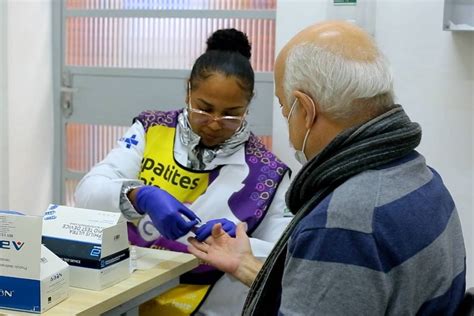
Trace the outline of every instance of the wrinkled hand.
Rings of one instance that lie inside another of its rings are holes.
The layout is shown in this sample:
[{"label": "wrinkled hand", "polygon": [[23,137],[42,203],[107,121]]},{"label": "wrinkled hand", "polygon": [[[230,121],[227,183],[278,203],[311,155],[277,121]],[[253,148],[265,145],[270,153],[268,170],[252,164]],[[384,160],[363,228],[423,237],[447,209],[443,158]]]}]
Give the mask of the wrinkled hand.
[{"label": "wrinkled hand", "polygon": [[204,224],[195,231],[196,237],[196,239],[200,242],[204,241],[206,239],[211,235],[212,229],[215,224],[220,223],[222,227],[222,228],[229,236],[234,237],[235,237],[236,231],[236,227],[235,223],[231,221],[224,218],[220,218],[222,219],[217,219],[211,220]]},{"label": "wrinkled hand", "polygon": [[[197,215],[168,193],[161,189],[154,186],[145,186],[139,188],[135,199],[135,204],[139,212],[148,214],[156,228],[157,228],[161,235],[168,239],[175,240],[187,234],[200,220]],[[185,220],[182,215],[184,215],[189,221]]]},{"label": "wrinkled hand", "polygon": [[236,237],[232,238],[223,230],[222,225],[220,223],[213,225],[211,236],[206,239],[205,242],[200,242],[194,237],[187,238],[190,244],[187,250],[198,258],[224,272],[231,274],[245,284],[250,285],[261,267],[262,263],[253,256],[249,238],[246,234],[246,226],[243,222],[238,224],[236,230]]}]

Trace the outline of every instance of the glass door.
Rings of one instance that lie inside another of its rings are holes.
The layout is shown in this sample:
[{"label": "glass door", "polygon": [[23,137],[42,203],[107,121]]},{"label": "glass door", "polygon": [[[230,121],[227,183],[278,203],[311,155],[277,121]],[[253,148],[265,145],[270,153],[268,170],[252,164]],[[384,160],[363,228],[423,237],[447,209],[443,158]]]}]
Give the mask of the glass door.
[{"label": "glass door", "polygon": [[86,172],[114,147],[116,142],[132,123],[131,119],[143,110],[152,109],[169,110],[183,107],[185,102],[186,82],[193,62],[205,49],[205,42],[209,35],[217,29],[234,27],[246,33],[252,44],[252,64],[256,73],[256,96],[251,104],[248,120],[254,133],[261,137],[267,145],[271,146],[273,90],[273,69],[275,37],[275,0],[182,0],[178,1],[152,0],[68,0],[59,4],[55,34],[59,41],[60,60],[57,64],[59,74],[57,88],[59,93],[56,117],[58,137],[57,159],[61,166],[56,187],[61,203],[74,205],[73,196],[76,185]]}]

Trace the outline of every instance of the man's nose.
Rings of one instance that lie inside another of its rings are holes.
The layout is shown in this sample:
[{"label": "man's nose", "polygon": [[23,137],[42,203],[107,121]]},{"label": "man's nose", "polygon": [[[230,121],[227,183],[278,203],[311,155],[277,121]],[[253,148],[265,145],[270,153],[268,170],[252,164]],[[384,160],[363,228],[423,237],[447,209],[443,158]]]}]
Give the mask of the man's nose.
[{"label": "man's nose", "polygon": [[287,114],[284,106],[281,106],[280,110],[281,108],[281,113],[284,118],[287,119],[288,114],[287,116]]}]

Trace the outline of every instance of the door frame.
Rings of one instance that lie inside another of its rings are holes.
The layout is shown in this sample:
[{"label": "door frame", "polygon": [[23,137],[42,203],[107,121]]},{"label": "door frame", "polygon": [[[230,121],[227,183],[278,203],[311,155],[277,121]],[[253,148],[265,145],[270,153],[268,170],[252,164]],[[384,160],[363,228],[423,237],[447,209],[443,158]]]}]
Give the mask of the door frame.
[{"label": "door frame", "polygon": [[52,0],[52,35],[53,69],[53,116],[54,122],[53,126],[54,130],[53,174],[53,189],[52,194],[53,202],[59,204],[63,204],[62,196],[63,198],[62,169],[63,153],[61,149],[64,139],[63,130],[61,124],[61,113],[60,109],[61,103],[61,75],[63,67],[63,58],[62,49],[64,41],[63,32],[63,14],[62,12],[64,1],[60,0]]}]

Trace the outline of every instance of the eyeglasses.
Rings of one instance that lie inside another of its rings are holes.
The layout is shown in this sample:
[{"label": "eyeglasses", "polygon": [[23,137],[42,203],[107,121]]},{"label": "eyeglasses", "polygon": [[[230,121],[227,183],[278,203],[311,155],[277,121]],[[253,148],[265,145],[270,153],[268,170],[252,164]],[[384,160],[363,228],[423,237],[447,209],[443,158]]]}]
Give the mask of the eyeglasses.
[{"label": "eyeglasses", "polygon": [[217,117],[206,112],[201,110],[192,108],[190,100],[189,102],[188,109],[193,115],[193,120],[196,124],[201,125],[208,125],[215,121],[224,129],[231,130],[237,130],[241,125],[247,113],[246,111],[242,116],[217,116]]}]

